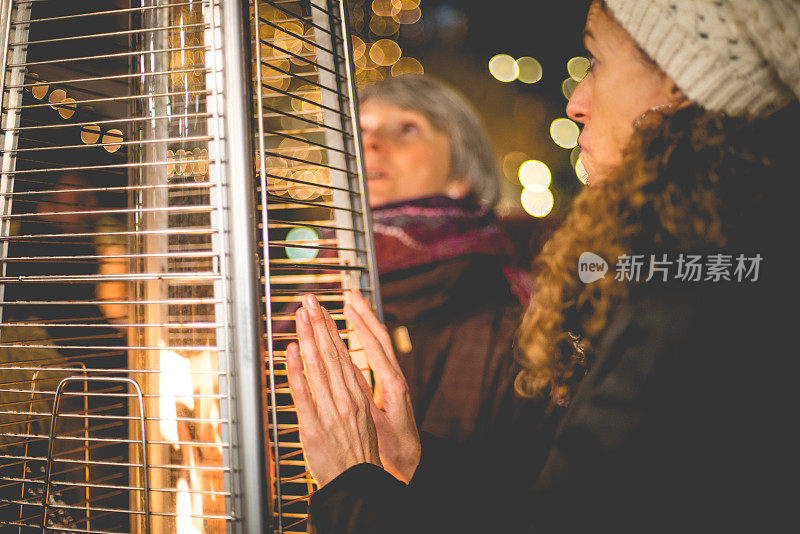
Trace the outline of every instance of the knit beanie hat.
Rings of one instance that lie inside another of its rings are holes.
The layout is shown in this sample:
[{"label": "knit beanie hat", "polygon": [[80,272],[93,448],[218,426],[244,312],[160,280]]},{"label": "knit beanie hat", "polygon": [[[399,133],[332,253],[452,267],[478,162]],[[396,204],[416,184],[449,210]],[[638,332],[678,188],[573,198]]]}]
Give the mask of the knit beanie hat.
[{"label": "knit beanie hat", "polygon": [[615,18],[634,40],[677,85],[689,99],[708,110],[725,112],[731,115],[763,115],[781,107],[800,97],[800,0],[606,0],[606,4]]}]

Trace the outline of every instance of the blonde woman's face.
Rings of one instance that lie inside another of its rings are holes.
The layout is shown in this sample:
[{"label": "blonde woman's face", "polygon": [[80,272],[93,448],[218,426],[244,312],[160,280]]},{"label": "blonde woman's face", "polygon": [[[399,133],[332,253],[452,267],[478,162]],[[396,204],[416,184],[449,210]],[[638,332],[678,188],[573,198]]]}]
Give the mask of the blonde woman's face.
[{"label": "blonde woman's face", "polygon": [[673,81],[655,66],[645,61],[632,38],[597,1],[590,6],[584,33],[585,46],[591,57],[591,68],[575,90],[567,106],[567,115],[583,126],[579,141],[581,149],[581,159],[589,175],[590,183],[602,180],[621,162],[623,150],[632,135],[636,119],[651,108],[675,103],[682,98]]},{"label": "blonde woman's face", "polygon": [[457,187],[450,179],[450,144],[446,135],[434,128],[423,114],[375,100],[368,100],[360,105],[360,121],[364,151],[364,161],[368,184],[370,204],[376,206],[440,194],[453,194]]}]

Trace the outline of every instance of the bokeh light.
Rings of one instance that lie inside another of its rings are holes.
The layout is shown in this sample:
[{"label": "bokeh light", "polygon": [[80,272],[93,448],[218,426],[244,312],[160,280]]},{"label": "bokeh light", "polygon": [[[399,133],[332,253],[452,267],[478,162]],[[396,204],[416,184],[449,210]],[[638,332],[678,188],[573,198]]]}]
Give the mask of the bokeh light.
[{"label": "bokeh light", "polygon": [[354,61],[357,60],[365,55],[366,45],[362,39],[357,36],[352,36],[352,40],[353,56]]},{"label": "bokeh light", "polygon": [[46,96],[49,89],[49,85],[43,80],[31,86],[31,92],[36,99],[41,100]]},{"label": "bokeh light", "polygon": [[518,174],[519,180],[525,189],[529,189],[535,191],[542,191],[548,188],[551,182],[551,172],[546,164],[538,160],[527,160],[519,168]]},{"label": "bokeh light", "polygon": [[393,19],[400,24],[413,24],[420,20],[421,16],[421,11],[419,7],[415,7],[408,10],[403,10],[391,16]]},{"label": "bokeh light", "polygon": [[570,149],[574,148],[577,144],[577,140],[580,133],[580,130],[577,124],[571,120],[566,118],[560,118],[552,121],[550,128],[550,133],[553,140],[557,145],[563,148]]},{"label": "bokeh light", "polygon": [[585,76],[588,70],[590,63],[587,58],[578,56],[570,59],[567,63],[567,70],[571,78],[578,82],[580,82]]},{"label": "bokeh light", "polygon": [[522,163],[529,159],[528,155],[520,151],[513,151],[508,153],[503,157],[501,165],[504,176],[513,183],[518,183],[519,177],[518,172]]},{"label": "bokeh light", "polygon": [[388,39],[381,39],[373,44],[370,48],[369,55],[370,59],[380,66],[387,66],[392,65],[400,59],[402,53],[400,47],[395,41]]},{"label": "bokeh light", "polygon": [[373,0],[372,5],[372,11],[377,15],[386,17],[390,17],[399,13],[403,7],[401,0]]},{"label": "bokeh light", "polygon": [[64,99],[62,106],[58,111],[62,118],[69,119],[75,112],[77,108],[76,105],[76,100],[70,97]]},{"label": "bokeh light", "polygon": [[380,70],[376,69],[372,69],[370,70],[363,70],[356,73],[356,82],[358,87],[362,87],[371,83],[384,79],[384,75]]},{"label": "bokeh light", "polygon": [[102,147],[108,152],[112,153],[116,152],[121,148],[123,140],[123,135],[120,129],[111,129],[106,132],[103,136],[101,142],[107,146]]},{"label": "bokeh light", "polygon": [[95,124],[89,124],[82,127],[80,135],[82,141],[86,144],[91,144],[95,143],[99,140],[100,136],[101,129],[99,125]]},{"label": "bokeh light", "polygon": [[580,158],[580,154],[581,150],[579,146],[575,146],[570,153],[570,165],[574,167],[577,163],[578,159]]},{"label": "bokeh light", "polygon": [[561,89],[563,94],[565,98],[569,100],[577,87],[578,83],[576,80],[570,77],[566,79],[562,82]]},{"label": "bokeh light", "polygon": [[518,74],[517,78],[524,83],[532,84],[538,82],[542,77],[543,72],[540,62],[532,57],[522,57],[516,61],[518,68]]},{"label": "bokeh light", "polygon": [[52,108],[58,110],[58,105],[63,103],[66,98],[66,92],[62,89],[56,89],[51,92],[48,99],[50,103]]},{"label": "bokeh light", "polygon": [[588,173],[585,168],[581,159],[578,159],[575,165],[575,171],[578,178],[582,183],[588,185]]},{"label": "bokeh light", "polygon": [[409,57],[401,57],[391,68],[391,76],[397,76],[405,74],[423,74],[424,70],[422,65],[417,59]]},{"label": "bokeh light", "polygon": [[391,17],[377,16],[378,15],[371,17],[369,25],[371,31],[375,34],[381,36],[390,36],[395,34],[399,29],[399,23]]},{"label": "bokeh light", "polygon": [[529,214],[535,217],[544,217],[549,214],[553,207],[554,203],[554,199],[552,193],[549,189],[539,190],[533,190],[525,188],[521,194],[521,201],[523,209]]},{"label": "bokeh light", "polygon": [[[318,234],[314,229],[306,227],[296,227],[289,231],[286,237],[286,242],[310,242],[309,245],[315,245],[319,238]],[[285,247],[286,254],[290,259],[299,260],[309,260],[314,259],[318,255],[319,249],[315,248]]]},{"label": "bokeh light", "polygon": [[489,70],[493,77],[502,82],[510,82],[517,78],[519,74],[519,67],[516,61],[510,56],[506,54],[498,54],[491,58],[489,62]]}]

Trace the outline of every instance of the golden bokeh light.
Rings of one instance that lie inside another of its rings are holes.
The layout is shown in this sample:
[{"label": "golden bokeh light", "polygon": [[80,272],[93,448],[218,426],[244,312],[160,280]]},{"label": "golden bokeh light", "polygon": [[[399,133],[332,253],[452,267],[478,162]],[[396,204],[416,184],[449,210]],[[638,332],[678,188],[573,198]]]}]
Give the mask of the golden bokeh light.
[{"label": "golden bokeh light", "polygon": [[378,36],[384,36],[384,37],[393,35],[398,32],[400,24],[397,21],[390,17],[385,17],[376,15],[376,16],[371,17],[369,25],[371,31]]},{"label": "golden bokeh light", "polygon": [[[289,188],[288,192],[290,197],[299,200],[309,200],[317,196],[317,188],[312,185],[309,185],[305,183],[292,183]],[[309,170],[298,170],[293,172],[292,179],[297,181],[314,183],[315,176],[313,171]]]},{"label": "golden bokeh light", "polygon": [[282,29],[275,29],[275,34],[273,44],[277,53],[301,54],[303,46],[303,42],[295,36],[299,35],[303,35],[303,27],[299,22],[290,21],[278,26]]},{"label": "golden bokeh light", "polygon": [[542,191],[548,188],[551,182],[551,172],[548,166],[544,163],[538,160],[527,160],[520,165],[518,172],[519,181],[525,189],[529,189],[533,191]]},{"label": "golden bokeh light", "polygon": [[385,76],[383,74],[379,69],[370,69],[368,70],[363,70],[356,73],[356,82],[358,87],[362,87],[371,83],[384,79]]},{"label": "golden bokeh light", "polygon": [[393,19],[400,24],[413,24],[420,20],[421,16],[421,11],[419,7],[416,7],[409,10],[403,10],[391,16]]},{"label": "golden bokeh light", "polygon": [[[265,177],[268,188],[271,192],[276,188],[285,188],[286,184],[283,179],[290,177],[291,173],[287,168],[287,164],[285,160],[281,158],[273,156],[265,156],[266,175]],[[256,170],[260,175],[260,156],[255,158],[256,164]]]},{"label": "golden bokeh light", "polygon": [[174,176],[176,168],[175,161],[175,153],[171,150],[167,150],[167,161],[168,163],[166,168],[167,176],[170,177]]},{"label": "golden bokeh light", "polygon": [[52,108],[56,110],[60,108],[56,107],[61,104],[65,101],[66,97],[66,92],[62,89],[56,89],[50,93],[48,100],[50,103]]},{"label": "golden bokeh light", "polygon": [[400,12],[403,8],[401,0],[373,0],[372,5],[372,10],[376,15],[384,17],[391,17]]},{"label": "golden bokeh light", "polygon": [[106,132],[103,136],[101,142],[105,145],[103,148],[110,153],[114,153],[120,149],[122,145],[123,137],[121,130],[117,129],[111,129]]},{"label": "golden bokeh light", "polygon": [[366,45],[362,39],[357,36],[352,36],[353,57],[354,61],[357,60],[365,55]]},{"label": "golden bokeh light", "polygon": [[97,142],[100,137],[101,129],[99,125],[95,124],[91,124],[82,126],[80,135],[82,142],[86,144],[93,144]]},{"label": "golden bokeh light", "polygon": [[207,148],[194,148],[193,154],[195,161],[195,172],[202,176],[207,174],[209,169],[208,152]]},{"label": "golden bokeh light", "polygon": [[370,59],[380,66],[387,66],[395,64],[400,59],[402,52],[398,44],[390,39],[381,39],[373,44],[370,48],[369,55]]},{"label": "golden bokeh light", "polygon": [[67,119],[73,116],[77,108],[75,99],[68,97],[64,99],[62,105],[57,109],[62,118]]},{"label": "golden bokeh light", "polygon": [[313,25],[307,29],[303,36],[305,38],[302,42],[303,49],[309,52],[315,52],[316,48],[314,44],[317,41]]},{"label": "golden bokeh light", "polygon": [[588,59],[584,57],[578,56],[570,59],[567,63],[567,70],[571,78],[578,82],[580,82],[585,76],[588,70],[590,63]]},{"label": "golden bokeh light", "polygon": [[516,61],[518,68],[518,74],[517,78],[522,82],[532,84],[537,82],[542,79],[543,71],[540,62],[532,57],[522,57]]},{"label": "golden bokeh light", "polygon": [[291,79],[286,73],[289,72],[290,64],[288,60],[284,59],[271,59],[267,61],[262,61],[261,70],[262,96],[276,96],[281,94],[275,92],[285,90],[289,87]]},{"label": "golden bokeh light", "polygon": [[391,76],[397,76],[405,74],[424,74],[424,70],[422,64],[417,59],[409,57],[401,57],[391,68]]},{"label": "golden bokeh light", "polygon": [[521,203],[524,210],[529,214],[535,217],[544,217],[550,213],[554,205],[554,199],[552,193],[549,189],[539,190],[533,190],[525,188],[521,194]]},{"label": "golden bokeh light", "polygon": [[489,62],[489,70],[493,77],[502,82],[510,82],[517,78],[519,74],[519,67],[516,61],[510,56],[506,54],[498,54],[491,58]]},{"label": "golden bokeh light", "polygon": [[36,99],[41,100],[46,96],[49,89],[49,85],[43,80],[31,86],[31,92]]},{"label": "golden bokeh light", "polygon": [[576,123],[569,119],[565,118],[560,118],[554,120],[551,124],[550,129],[550,133],[553,140],[559,147],[570,149],[574,148],[577,144],[577,140],[580,133],[580,129]]}]

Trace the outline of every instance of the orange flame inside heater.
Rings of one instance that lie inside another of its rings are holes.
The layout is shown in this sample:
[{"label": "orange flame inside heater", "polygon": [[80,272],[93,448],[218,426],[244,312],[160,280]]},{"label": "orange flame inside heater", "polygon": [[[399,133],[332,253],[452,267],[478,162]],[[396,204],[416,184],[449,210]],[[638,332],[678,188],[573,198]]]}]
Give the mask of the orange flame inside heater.
[{"label": "orange flame inside heater", "polygon": [[173,350],[164,349],[160,350],[159,425],[163,440],[172,443],[172,463],[183,466],[176,483],[175,518],[175,534],[187,534],[219,532],[225,532],[225,504],[222,474],[223,460],[223,446],[221,436],[221,424],[216,367],[216,354],[210,351],[184,356]]}]

